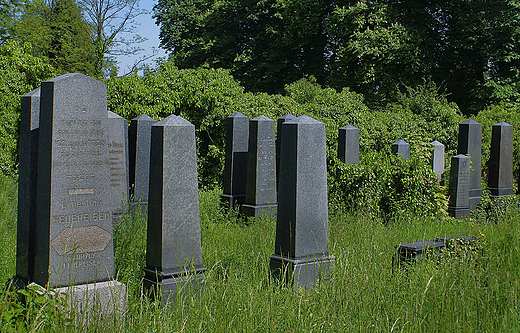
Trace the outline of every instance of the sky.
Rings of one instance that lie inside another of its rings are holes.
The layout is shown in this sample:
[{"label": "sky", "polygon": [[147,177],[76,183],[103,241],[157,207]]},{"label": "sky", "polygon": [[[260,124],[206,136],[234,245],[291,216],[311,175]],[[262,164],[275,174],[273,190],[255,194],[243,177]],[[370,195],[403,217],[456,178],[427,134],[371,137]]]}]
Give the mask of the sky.
[{"label": "sky", "polygon": [[[148,10],[150,13],[145,15],[141,15],[134,20],[138,23],[136,29],[136,33],[142,37],[146,37],[148,40],[140,44],[139,47],[145,49],[138,56],[118,56],[117,60],[119,63],[119,76],[129,72],[135,61],[141,59],[144,55],[148,55],[152,54],[152,48],[154,47],[159,50],[159,54],[155,57],[146,61],[149,64],[154,64],[154,60],[160,57],[165,57],[166,53],[163,49],[159,49],[159,27],[155,24],[155,20],[152,18],[153,12],[152,14],[153,7],[157,2],[157,0],[140,0],[140,8]],[[127,39],[132,36],[123,36]]]}]

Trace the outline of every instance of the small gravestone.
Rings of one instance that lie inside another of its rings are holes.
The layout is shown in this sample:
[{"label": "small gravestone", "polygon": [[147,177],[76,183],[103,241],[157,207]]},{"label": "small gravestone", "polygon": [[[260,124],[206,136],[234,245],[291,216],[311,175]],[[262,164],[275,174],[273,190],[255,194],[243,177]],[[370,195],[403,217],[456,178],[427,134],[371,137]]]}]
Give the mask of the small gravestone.
[{"label": "small gravestone", "polygon": [[490,156],[488,163],[488,187],[490,191],[490,196],[495,197],[501,197],[514,194],[512,186],[513,180],[513,126],[505,122],[501,122],[492,126],[492,134]]},{"label": "small gravestone", "polygon": [[410,145],[406,142],[403,140],[398,140],[398,141],[392,144],[392,153],[401,155],[405,160],[409,158],[410,156]]},{"label": "small gravestone", "polygon": [[276,187],[278,192],[279,177],[280,155],[280,147],[282,139],[282,124],[285,122],[296,118],[295,116],[289,113],[277,119],[277,128],[276,149]]},{"label": "small gravestone", "polygon": [[283,139],[281,143],[280,166],[279,200],[278,204],[275,249],[275,254],[270,257],[270,268],[273,275],[279,279],[293,284],[295,288],[302,287],[311,289],[320,277],[328,278],[333,268],[335,258],[328,253],[328,213],[325,124],[306,116],[302,116],[286,122],[282,125]]},{"label": "small gravestone", "polygon": [[436,175],[439,180],[442,178],[442,174],[444,173],[445,169],[444,159],[445,146],[441,143],[436,140],[432,142],[433,147],[432,160],[432,167],[433,171]]},{"label": "small gravestone", "polygon": [[277,197],[276,188],[275,137],[275,124],[273,120],[263,116],[251,119],[249,131],[249,148],[247,170],[246,200],[240,209],[243,214],[250,216],[258,216],[265,213],[271,216],[275,216]]},{"label": "small gravestone", "polygon": [[148,203],[149,183],[150,153],[151,137],[151,131],[152,125],[157,122],[145,113],[132,119],[128,129],[129,141],[129,181],[133,196],[134,202],[140,202],[144,204]]},{"label": "small gravestone", "polygon": [[457,153],[467,155],[471,158],[471,163],[469,185],[469,204],[470,210],[475,210],[482,197],[481,180],[481,124],[471,119],[459,124],[458,146]]},{"label": "small gravestone", "polygon": [[451,167],[449,185],[449,194],[448,211],[451,216],[458,219],[469,215],[470,211],[469,202],[469,188],[470,166],[470,158],[462,154],[451,157]]},{"label": "small gravestone", "polygon": [[106,84],[82,74],[67,74],[41,83],[41,89],[38,156],[37,203],[37,217],[35,237],[35,257],[34,282],[42,286],[63,287],[59,291],[70,293],[74,302],[82,305],[84,309],[93,305],[95,299],[101,302],[102,310],[112,305],[121,306],[124,302],[125,286],[114,280],[114,260],[112,230],[112,213],[109,199],[110,189],[109,183]]},{"label": "small gravestone", "polygon": [[338,138],[338,158],[343,162],[349,165],[354,164],[359,164],[359,129],[351,125],[348,125],[339,129]]},{"label": "small gravestone", "polygon": [[19,161],[18,204],[17,227],[17,250],[16,269],[17,279],[21,278],[21,287],[33,280],[34,266],[34,243],[36,219],[36,195],[39,129],[40,101],[40,87],[23,96],[21,103],[21,115],[19,149]]},{"label": "small gravestone", "polygon": [[110,203],[114,221],[118,219],[122,213],[124,203],[128,202],[129,187],[128,168],[128,124],[127,120],[108,110],[108,117],[109,139],[108,143],[109,153],[110,179]]},{"label": "small gravestone", "polygon": [[200,220],[197,174],[195,126],[181,117],[173,115],[160,121],[152,126],[152,140],[150,178],[150,198],[148,206],[148,224],[146,262],[144,284],[145,288],[151,288],[162,294],[164,304],[170,297],[181,296],[190,289],[200,289],[204,280],[204,273],[206,269],[202,264]]},{"label": "small gravestone", "polygon": [[221,202],[228,207],[232,207],[245,202],[247,177],[248,144],[249,134],[249,118],[239,112],[227,117],[226,148],[223,188],[223,193],[221,196]]}]

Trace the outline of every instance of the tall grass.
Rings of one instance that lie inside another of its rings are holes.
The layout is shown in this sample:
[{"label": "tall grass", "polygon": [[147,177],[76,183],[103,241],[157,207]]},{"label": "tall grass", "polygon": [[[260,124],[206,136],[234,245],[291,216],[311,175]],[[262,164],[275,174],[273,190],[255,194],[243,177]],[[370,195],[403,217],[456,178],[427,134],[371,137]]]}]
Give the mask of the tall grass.
[{"label": "tall grass", "polygon": [[[520,211],[517,198],[509,198],[506,203],[511,209],[501,210],[493,224],[474,219],[455,220],[402,216],[385,225],[367,216],[345,213],[339,208],[330,208],[330,250],[336,259],[333,279],[325,281],[312,290],[298,290],[282,287],[269,274],[269,257],[274,251],[275,222],[266,218],[244,219],[234,211],[224,212],[219,205],[219,191],[200,192],[203,263],[207,267],[205,287],[201,295],[187,297],[183,302],[171,303],[166,307],[147,298],[141,287],[146,252],[146,211],[128,210],[114,231],[117,279],[128,287],[128,306],[124,316],[106,318],[84,328],[65,321],[66,316],[44,322],[34,320],[42,308],[26,312],[28,330],[47,331],[57,328],[68,331],[192,332],[364,332],[512,332],[520,330]],[[391,267],[396,244],[412,241],[461,234],[480,238],[477,251],[462,249],[441,257],[424,258],[405,270]],[[16,204],[14,192],[8,198],[0,213],[12,218],[1,223],[5,245],[15,243],[12,213]],[[1,251],[3,269],[0,276],[4,281],[14,273],[14,246],[4,246]]]}]

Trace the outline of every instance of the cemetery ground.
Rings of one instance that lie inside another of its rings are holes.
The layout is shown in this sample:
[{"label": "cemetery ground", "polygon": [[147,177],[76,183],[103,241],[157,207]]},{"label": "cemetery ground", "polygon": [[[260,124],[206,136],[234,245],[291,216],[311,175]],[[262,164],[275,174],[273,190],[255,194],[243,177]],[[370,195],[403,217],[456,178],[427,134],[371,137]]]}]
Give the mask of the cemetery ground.
[{"label": "cemetery ground", "polygon": [[[22,306],[13,292],[3,291],[0,298],[0,331],[63,332],[73,331],[130,332],[362,332],[507,332],[520,330],[520,202],[516,196],[496,200],[489,207],[490,211],[477,210],[475,217],[458,220],[450,218],[419,218],[402,214],[386,224],[362,213],[345,213],[338,207],[329,207],[330,251],[336,258],[333,279],[322,282],[312,290],[286,288],[269,276],[269,257],[274,251],[275,222],[266,218],[244,219],[235,211],[225,212],[219,206],[220,189],[200,192],[203,264],[208,268],[203,293],[199,296],[189,296],[184,301],[162,307],[160,301],[151,301],[141,289],[146,245],[146,211],[126,211],[114,232],[114,242],[117,280],[125,283],[128,289],[128,305],[124,314],[100,319],[95,311],[89,314],[88,326],[84,327],[82,318],[76,318],[64,304],[45,296],[28,296],[27,306]],[[0,182],[0,278],[4,282],[15,274],[17,182],[2,175]],[[403,269],[391,266],[396,244],[450,235],[468,235],[479,239],[475,243],[454,245],[440,256],[431,255]],[[485,215],[497,218],[486,221]]]}]

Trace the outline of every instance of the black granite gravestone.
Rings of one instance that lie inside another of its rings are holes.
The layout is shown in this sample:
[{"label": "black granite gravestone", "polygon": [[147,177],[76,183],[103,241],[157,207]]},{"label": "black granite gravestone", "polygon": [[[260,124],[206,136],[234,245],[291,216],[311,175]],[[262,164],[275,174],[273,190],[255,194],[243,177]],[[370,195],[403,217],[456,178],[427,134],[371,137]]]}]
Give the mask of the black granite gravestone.
[{"label": "black granite gravestone", "polygon": [[302,116],[286,122],[282,125],[283,139],[281,143],[280,166],[280,180],[279,187],[275,250],[275,254],[270,257],[270,268],[274,276],[298,287],[312,288],[319,277],[328,278],[333,268],[335,258],[328,253],[328,211],[327,188],[326,153],[325,124],[306,116]]},{"label": "black granite gravestone", "polygon": [[127,120],[108,110],[108,119],[109,139],[108,143],[109,153],[110,179],[110,194],[109,196],[112,214],[114,219],[118,219],[122,213],[124,203],[128,201],[129,188],[128,161],[128,124]]},{"label": "black granite gravestone", "polygon": [[490,191],[490,196],[495,197],[501,197],[514,194],[512,186],[513,180],[513,126],[505,122],[501,122],[492,126],[492,134],[490,156],[488,163],[488,187]]},{"label": "black granite gravestone", "polygon": [[349,165],[354,164],[359,164],[359,129],[351,125],[347,125],[339,129],[338,138],[338,158],[343,162]]},{"label": "black granite gravestone", "polygon": [[470,158],[462,154],[451,157],[451,165],[449,185],[449,194],[448,211],[450,215],[458,219],[469,215],[470,210],[469,203],[469,189],[470,167]]},{"label": "black granite gravestone", "polygon": [[444,159],[445,146],[441,143],[436,140],[432,142],[433,147],[432,158],[432,167],[433,171],[436,175],[439,180],[442,178],[442,174],[444,173],[445,169],[445,163]]},{"label": "black granite gravestone", "polygon": [[134,202],[138,202],[139,201],[144,204],[148,203],[149,183],[150,151],[151,139],[151,127],[156,121],[145,113],[132,119],[128,129],[129,141],[129,182],[133,196]]},{"label": "black granite gravestone", "polygon": [[285,122],[296,118],[295,116],[289,113],[277,119],[277,127],[276,148],[276,188],[278,192],[279,177],[280,157],[280,152],[282,137],[282,124]]},{"label": "black granite gravestone", "polygon": [[469,184],[469,204],[470,210],[475,210],[482,197],[481,180],[481,124],[471,119],[459,124],[458,148],[456,153],[470,156],[471,162]]},{"label": "black granite gravestone", "polygon": [[402,156],[405,160],[409,158],[410,156],[410,145],[406,142],[404,140],[400,139],[392,144],[391,148],[393,154],[398,154]]},{"label": "black granite gravestone", "polygon": [[250,216],[258,216],[265,213],[273,217],[276,213],[276,207],[277,197],[276,188],[275,137],[275,125],[274,121],[264,116],[260,116],[250,121],[249,136],[249,148],[247,170],[247,175],[246,198],[245,203],[241,205],[240,211],[244,214]]},{"label": "black granite gravestone", "polygon": [[152,130],[150,176],[150,194],[148,208],[148,228],[146,262],[144,284],[145,288],[152,288],[162,294],[163,302],[167,301],[170,296],[182,295],[186,289],[201,289],[206,268],[202,265],[201,242],[196,153],[195,126],[180,116],[172,115],[153,125]]}]

